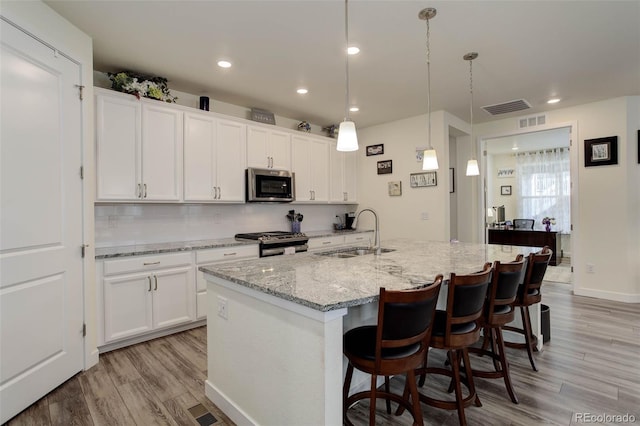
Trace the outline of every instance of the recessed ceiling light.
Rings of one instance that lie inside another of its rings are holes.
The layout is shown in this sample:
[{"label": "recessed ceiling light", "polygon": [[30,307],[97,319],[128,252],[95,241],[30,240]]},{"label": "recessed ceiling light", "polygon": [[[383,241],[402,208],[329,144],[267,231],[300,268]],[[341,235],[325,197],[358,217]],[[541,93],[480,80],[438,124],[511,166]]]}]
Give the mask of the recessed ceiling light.
[{"label": "recessed ceiling light", "polygon": [[232,66],[231,62],[224,60],[219,60],[217,63],[218,66],[222,68],[229,68]]},{"label": "recessed ceiling light", "polygon": [[304,88],[300,88],[295,91],[299,94],[306,94],[308,93],[308,89]]},{"label": "recessed ceiling light", "polygon": [[349,46],[347,50],[347,53],[350,55],[354,55],[359,53],[360,51],[360,49],[358,47],[354,46]]},{"label": "recessed ceiling light", "polygon": [[559,98],[552,98],[547,101],[548,104],[554,104],[560,102],[561,99]]},{"label": "recessed ceiling light", "polygon": [[513,146],[511,149],[515,151],[515,150],[519,150],[518,146]]},{"label": "recessed ceiling light", "polygon": [[352,112],[357,112],[359,111],[359,107],[355,106],[353,106],[349,108],[349,111]]}]

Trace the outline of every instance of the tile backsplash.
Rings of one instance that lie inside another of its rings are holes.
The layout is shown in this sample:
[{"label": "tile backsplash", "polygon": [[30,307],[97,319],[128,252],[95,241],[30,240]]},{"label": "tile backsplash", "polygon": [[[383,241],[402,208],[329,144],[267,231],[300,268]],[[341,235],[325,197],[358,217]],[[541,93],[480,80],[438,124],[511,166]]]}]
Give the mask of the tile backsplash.
[{"label": "tile backsplash", "polygon": [[227,205],[219,204],[96,204],[95,209],[95,238],[97,247],[103,247],[164,242],[187,241],[233,237],[236,233],[284,230],[290,230],[290,224],[285,215],[292,209],[304,215],[300,231],[320,231],[332,229],[334,223],[338,222],[336,215],[343,215],[347,212],[356,210],[356,205],[254,204]]}]

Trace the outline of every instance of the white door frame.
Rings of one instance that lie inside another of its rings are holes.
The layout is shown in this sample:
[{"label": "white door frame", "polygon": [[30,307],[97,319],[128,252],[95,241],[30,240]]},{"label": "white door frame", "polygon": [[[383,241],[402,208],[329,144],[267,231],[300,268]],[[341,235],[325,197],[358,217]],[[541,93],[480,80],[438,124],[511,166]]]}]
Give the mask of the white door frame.
[{"label": "white door frame", "polygon": [[578,187],[578,172],[579,168],[578,159],[578,147],[573,143],[579,140],[578,135],[578,125],[577,121],[569,121],[571,122],[556,123],[537,127],[533,129],[524,129],[517,131],[500,133],[482,136],[477,139],[478,151],[483,154],[480,155],[481,167],[481,179],[478,180],[477,188],[478,198],[481,202],[481,207],[476,218],[478,226],[478,241],[487,243],[487,231],[486,227],[487,215],[487,203],[486,196],[487,174],[486,141],[492,139],[507,137],[558,129],[566,128],[570,128],[570,165],[571,187],[571,220],[572,232],[570,241],[571,263],[573,264],[579,255],[579,245],[576,244],[579,228],[578,223],[578,196],[579,192]]}]

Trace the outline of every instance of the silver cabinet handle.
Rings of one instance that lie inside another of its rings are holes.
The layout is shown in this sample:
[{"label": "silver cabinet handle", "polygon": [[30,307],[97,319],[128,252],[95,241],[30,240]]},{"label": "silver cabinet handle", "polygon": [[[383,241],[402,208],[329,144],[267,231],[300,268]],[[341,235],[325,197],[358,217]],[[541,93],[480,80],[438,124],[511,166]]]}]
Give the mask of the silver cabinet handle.
[{"label": "silver cabinet handle", "polygon": [[149,293],[151,290],[151,285],[152,287],[151,280],[151,276],[146,277],[148,278],[149,285],[148,290]]},{"label": "silver cabinet handle", "polygon": [[348,199],[348,193],[346,192],[343,193],[344,198],[343,201],[347,201]]},{"label": "silver cabinet handle", "polygon": [[238,254],[236,252],[232,252],[230,253],[224,253],[223,256],[234,256]]},{"label": "silver cabinet handle", "polygon": [[152,265],[156,265],[162,263],[159,261],[155,261],[157,262],[144,262],[143,265],[146,266]]},{"label": "silver cabinet handle", "polygon": [[144,193],[143,198],[145,198],[146,200],[147,196],[147,184],[145,184],[147,183],[143,184],[144,189]]},{"label": "silver cabinet handle", "polygon": [[137,198],[142,198],[142,190],[141,185],[139,182],[137,185]]},{"label": "silver cabinet handle", "polygon": [[214,200],[216,197],[216,187],[212,187],[212,196]]},{"label": "silver cabinet handle", "polygon": [[312,200],[315,200],[315,190],[313,190],[312,193]]},{"label": "silver cabinet handle", "polygon": [[158,286],[158,281],[157,276],[154,275],[154,284],[155,282],[154,290],[156,290],[157,292]]},{"label": "silver cabinet handle", "polygon": [[331,244],[331,241],[326,241],[321,243],[324,245]]},{"label": "silver cabinet handle", "polygon": [[221,199],[221,188],[219,187],[217,187],[218,191],[218,194],[217,199]]}]

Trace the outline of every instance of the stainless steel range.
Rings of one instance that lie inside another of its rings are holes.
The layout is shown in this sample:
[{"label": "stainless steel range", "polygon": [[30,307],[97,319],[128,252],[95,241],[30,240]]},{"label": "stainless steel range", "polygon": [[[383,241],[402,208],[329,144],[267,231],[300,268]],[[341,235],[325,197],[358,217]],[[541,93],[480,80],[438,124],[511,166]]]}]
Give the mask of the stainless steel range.
[{"label": "stainless steel range", "polygon": [[291,252],[291,253],[306,252],[308,248],[308,237],[303,233],[297,233],[282,231],[274,231],[270,232],[246,233],[235,234],[235,239],[241,241],[250,240],[259,242],[259,253],[260,257],[265,257],[269,256],[280,255]]}]

